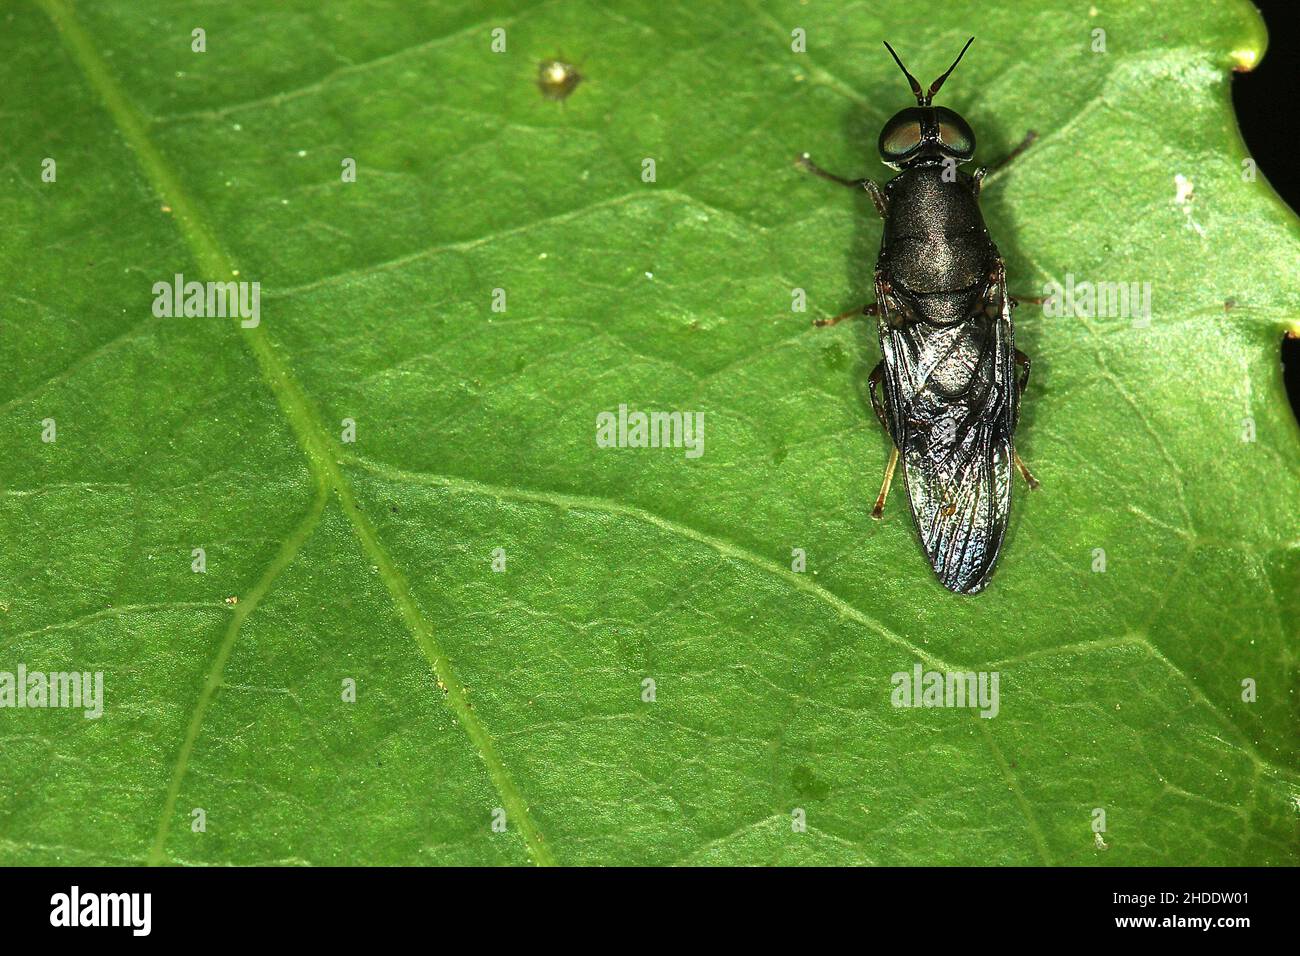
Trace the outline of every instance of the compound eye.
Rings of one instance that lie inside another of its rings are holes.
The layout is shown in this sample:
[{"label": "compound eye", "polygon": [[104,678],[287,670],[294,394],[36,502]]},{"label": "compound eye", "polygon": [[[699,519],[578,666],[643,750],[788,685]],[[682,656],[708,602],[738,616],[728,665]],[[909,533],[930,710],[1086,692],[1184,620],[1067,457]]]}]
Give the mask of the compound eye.
[{"label": "compound eye", "polygon": [[904,156],[917,148],[921,141],[921,123],[916,120],[904,120],[887,126],[881,139],[880,149],[882,154],[888,158]]},{"label": "compound eye", "polygon": [[941,123],[939,127],[939,137],[941,142],[955,152],[960,153],[973,152],[972,143],[966,133],[953,124]]},{"label": "compound eye", "polygon": [[949,110],[938,108],[936,112],[939,140],[946,149],[958,155],[973,155],[975,148],[974,136],[969,126],[961,117]]}]

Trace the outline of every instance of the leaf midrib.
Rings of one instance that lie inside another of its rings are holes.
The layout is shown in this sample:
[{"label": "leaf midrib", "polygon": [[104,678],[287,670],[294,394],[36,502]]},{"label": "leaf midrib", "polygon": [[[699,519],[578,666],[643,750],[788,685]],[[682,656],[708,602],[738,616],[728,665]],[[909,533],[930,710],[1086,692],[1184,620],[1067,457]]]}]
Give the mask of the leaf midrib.
[{"label": "leaf midrib", "polygon": [[[557,862],[528,811],[528,805],[505,766],[486,728],[471,710],[465,691],[417,604],[404,575],[397,568],[355,500],[352,489],[338,465],[332,438],[327,434],[302,387],[275,352],[262,326],[241,330],[263,378],[299,442],[318,487],[334,493],[396,607],[445,692],[445,699],[485,766],[510,820],[516,823],[535,864],[552,866]],[[141,115],[112,78],[93,41],[75,17],[66,0],[36,0],[58,30],[67,49],[99,96],[156,192],[170,203],[183,237],[204,275],[213,280],[226,280],[239,274],[151,138]],[[178,758],[151,861],[160,858],[167,825],[205,709],[241,623],[255,610],[256,602],[250,600],[247,612],[233,621],[201,693]],[[257,598],[270,588],[278,571],[291,560],[314,526],[311,512],[297,526],[257,585]]]}]

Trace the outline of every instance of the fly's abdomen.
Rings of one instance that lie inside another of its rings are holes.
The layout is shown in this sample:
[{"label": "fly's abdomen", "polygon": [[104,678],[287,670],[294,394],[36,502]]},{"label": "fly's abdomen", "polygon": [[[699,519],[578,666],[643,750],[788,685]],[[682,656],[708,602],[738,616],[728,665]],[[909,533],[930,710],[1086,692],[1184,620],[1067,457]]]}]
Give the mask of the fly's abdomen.
[{"label": "fly's abdomen", "polygon": [[891,430],[898,446],[911,508],[921,542],[940,581],[951,590],[970,594],[983,588],[993,568],[1004,537],[1010,507],[1014,389],[1011,379],[1009,327],[1003,317],[977,312],[961,323],[939,327],[923,320],[898,329],[882,328],[882,348],[889,375]]},{"label": "fly's abdomen", "polygon": [[[993,422],[979,421],[955,432],[953,441],[906,449],[902,453],[908,494],[921,543],[941,583],[960,594],[981,591],[991,574],[1004,537],[1010,508],[1011,446],[1006,434],[999,435]],[[956,424],[950,417],[938,421],[941,428],[945,422]]]}]

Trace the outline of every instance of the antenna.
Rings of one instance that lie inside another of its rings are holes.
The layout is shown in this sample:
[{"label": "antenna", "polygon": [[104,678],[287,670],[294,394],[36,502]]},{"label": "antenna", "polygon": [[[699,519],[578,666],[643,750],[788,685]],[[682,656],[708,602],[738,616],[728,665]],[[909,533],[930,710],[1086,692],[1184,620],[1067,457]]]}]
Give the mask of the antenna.
[{"label": "antenna", "polygon": [[929,105],[933,97],[939,90],[943,83],[956,67],[975,38],[972,36],[967,42],[952,65],[939,77],[932,83],[925,97],[925,102],[921,105]]},{"label": "antenna", "polygon": [[912,74],[910,74],[896,53],[886,40],[884,44],[906,77],[915,96],[919,105],[927,105],[928,101],[923,93],[921,88],[918,82]]}]

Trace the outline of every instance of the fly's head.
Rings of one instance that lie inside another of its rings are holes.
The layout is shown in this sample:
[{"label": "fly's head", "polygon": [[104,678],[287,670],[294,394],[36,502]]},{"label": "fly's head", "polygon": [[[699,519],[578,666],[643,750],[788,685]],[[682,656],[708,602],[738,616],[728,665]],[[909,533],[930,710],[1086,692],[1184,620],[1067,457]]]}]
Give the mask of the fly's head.
[{"label": "fly's head", "polygon": [[901,110],[886,123],[880,135],[879,148],[884,163],[896,169],[917,165],[941,162],[950,159],[959,164],[971,161],[975,151],[975,136],[969,124],[956,111],[931,105],[933,97],[957,65],[974,38],[967,42],[952,65],[924,91],[886,41],[885,45],[906,76],[918,105]]}]

